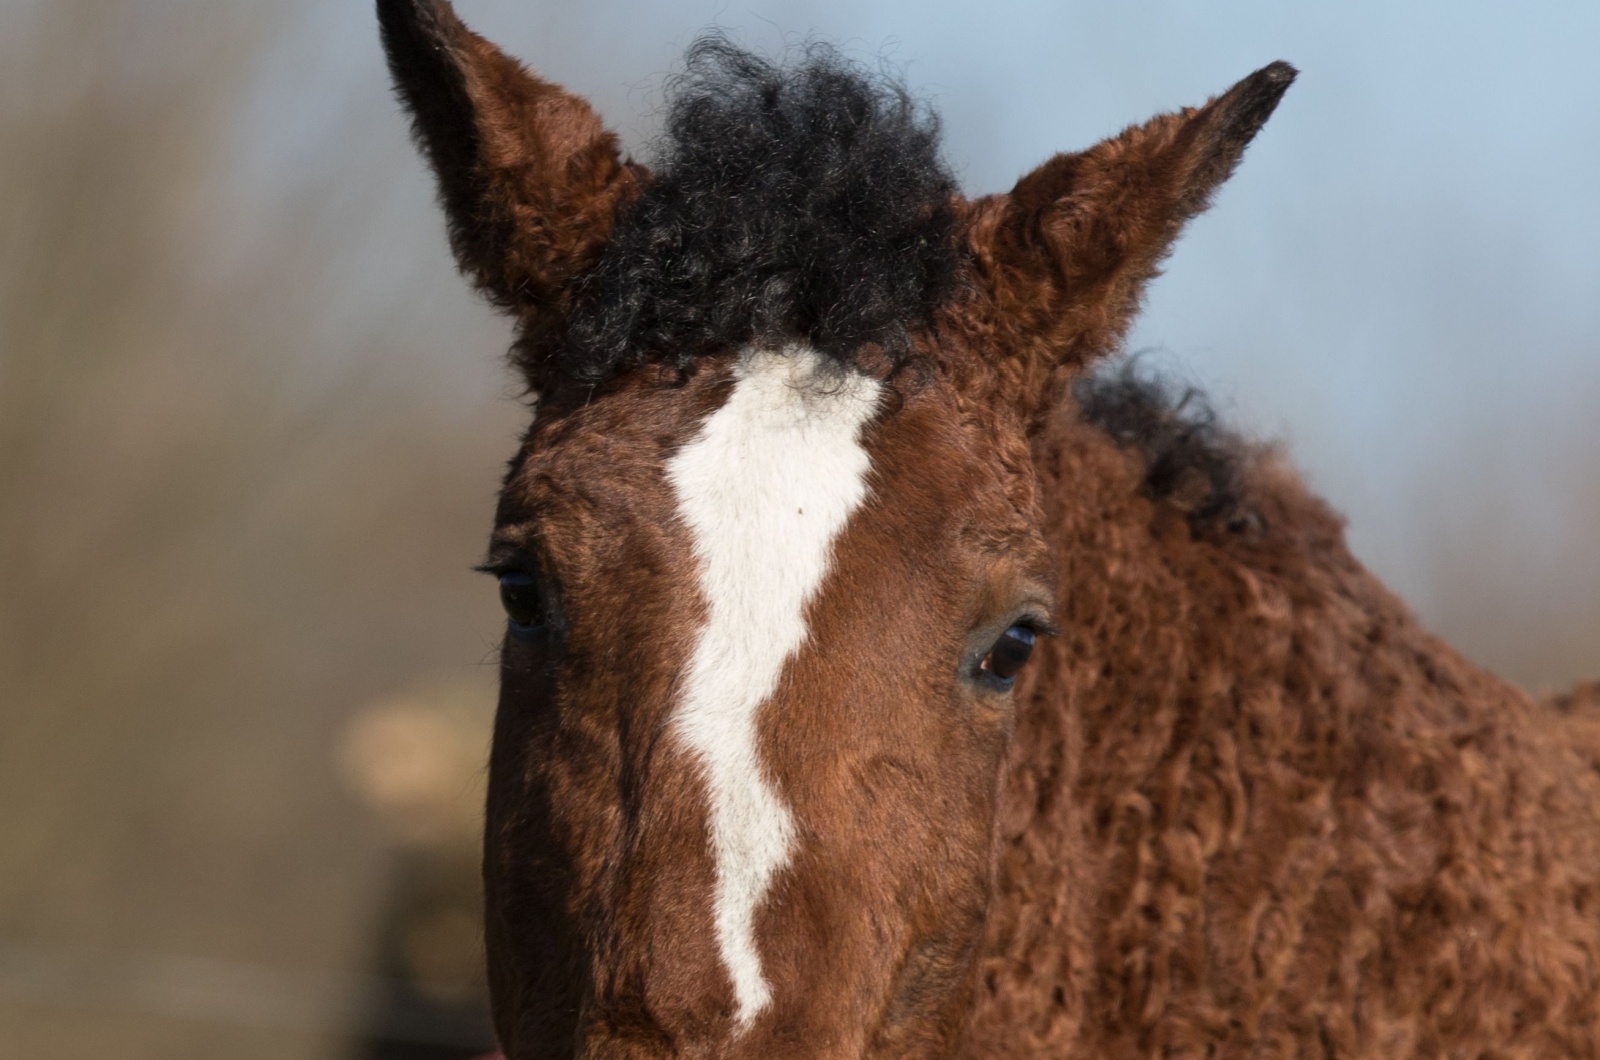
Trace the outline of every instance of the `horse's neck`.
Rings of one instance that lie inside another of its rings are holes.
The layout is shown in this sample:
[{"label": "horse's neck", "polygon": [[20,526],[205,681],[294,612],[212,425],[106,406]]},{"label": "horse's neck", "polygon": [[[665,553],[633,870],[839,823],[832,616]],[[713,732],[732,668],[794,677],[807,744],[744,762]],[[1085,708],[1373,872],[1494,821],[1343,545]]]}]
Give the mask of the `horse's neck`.
[{"label": "horse's neck", "polygon": [[[1218,932],[1249,936],[1263,925],[1223,925],[1216,918],[1261,916],[1250,895],[1288,895],[1278,937],[1224,958],[1261,964],[1244,977],[1275,974],[1271,962],[1289,953],[1339,850],[1330,840],[1342,800],[1362,799],[1384,776],[1424,774],[1474,740],[1492,760],[1510,722],[1531,708],[1524,696],[1469,665],[1422,630],[1403,606],[1347,552],[1339,518],[1306,492],[1292,473],[1264,458],[1246,474],[1243,500],[1252,517],[1215,527],[1191,520],[1175,503],[1149,500],[1142,488],[1143,467],[1090,426],[1063,420],[1038,448],[1046,525],[1053,536],[1062,636],[1047,643],[1022,698],[1012,766],[998,819],[999,874],[974,1030],[978,1052],[1002,1053],[1018,1046],[1056,1056],[1071,1042],[1115,1048],[1120,1028],[1149,1027],[1168,1003],[1195,984]],[[1426,814],[1422,796],[1403,785],[1391,792],[1397,812]],[[1220,901],[1214,883],[1222,877],[1237,894]]]}]

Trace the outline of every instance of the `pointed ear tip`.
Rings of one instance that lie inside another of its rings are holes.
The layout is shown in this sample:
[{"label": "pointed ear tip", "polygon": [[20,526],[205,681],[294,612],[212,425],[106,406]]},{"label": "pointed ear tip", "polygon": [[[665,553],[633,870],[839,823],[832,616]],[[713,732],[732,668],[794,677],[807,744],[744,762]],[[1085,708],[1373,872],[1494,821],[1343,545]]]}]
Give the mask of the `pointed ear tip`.
[{"label": "pointed ear tip", "polygon": [[1260,77],[1271,83],[1287,85],[1292,83],[1298,75],[1299,71],[1289,62],[1282,60],[1277,60],[1258,71],[1254,76]]},{"label": "pointed ear tip", "polygon": [[376,0],[376,13],[381,26],[387,27],[402,20],[414,19],[417,13],[416,9],[418,5],[416,0]]},{"label": "pointed ear tip", "polygon": [[1221,108],[1216,112],[1227,116],[1224,120],[1231,126],[1249,130],[1250,136],[1259,129],[1276,108],[1289,87],[1298,75],[1297,68],[1281,60],[1269,64],[1242,79],[1215,101]]},{"label": "pointed ear tip", "polygon": [[1258,70],[1244,79],[1237,87],[1249,95],[1269,98],[1275,100],[1281,97],[1296,79],[1299,72],[1292,64],[1279,59]]},{"label": "pointed ear tip", "polygon": [[401,16],[438,13],[441,9],[450,10],[449,0],[376,0],[376,7],[380,17],[392,18]]},{"label": "pointed ear tip", "polygon": [[402,29],[421,29],[426,35],[436,35],[448,27],[459,26],[459,20],[448,0],[376,0],[376,9],[380,28],[386,37]]}]

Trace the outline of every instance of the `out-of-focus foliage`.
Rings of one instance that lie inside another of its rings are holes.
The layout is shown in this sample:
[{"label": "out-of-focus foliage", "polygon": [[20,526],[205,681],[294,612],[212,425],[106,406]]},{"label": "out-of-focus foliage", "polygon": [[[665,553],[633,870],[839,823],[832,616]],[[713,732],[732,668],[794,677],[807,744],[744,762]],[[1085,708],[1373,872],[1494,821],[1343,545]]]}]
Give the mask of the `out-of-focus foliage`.
[{"label": "out-of-focus foliage", "polygon": [[[342,782],[337,752],[345,720],[374,701],[444,681],[463,688],[472,737],[485,744],[498,620],[493,595],[468,568],[478,558],[498,475],[521,419],[515,402],[501,400],[494,359],[504,338],[447,271],[390,270],[388,291],[357,269],[382,212],[365,204],[395,199],[393,181],[341,188],[348,164],[382,176],[375,152],[410,161],[380,78],[349,99],[333,99],[322,165],[265,179],[249,168],[261,138],[293,139],[254,107],[292,24],[313,17],[308,4],[49,0],[0,14],[0,692],[0,1056],[292,1056],[340,1054],[372,1003],[365,983],[398,869],[407,863]],[[471,360],[447,386],[418,366],[441,360],[434,335],[392,315],[427,286],[437,315],[453,318]],[[227,969],[280,973],[261,989],[227,986]],[[300,998],[293,988],[309,976],[345,999]],[[402,235],[428,247],[441,235],[430,217]],[[388,136],[360,136],[365,111],[391,121]],[[473,810],[452,841],[474,841]]]}]

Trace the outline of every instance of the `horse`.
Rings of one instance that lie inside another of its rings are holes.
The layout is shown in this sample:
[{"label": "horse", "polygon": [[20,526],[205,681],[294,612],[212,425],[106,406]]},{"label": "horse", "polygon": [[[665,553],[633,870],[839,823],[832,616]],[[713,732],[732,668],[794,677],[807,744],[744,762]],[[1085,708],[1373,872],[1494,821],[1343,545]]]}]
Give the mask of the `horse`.
[{"label": "horse", "polygon": [[527,387],[534,415],[504,478],[486,563],[507,613],[484,829],[485,943],[496,1033],[507,1057],[1595,1057],[1600,1029],[1600,774],[1593,691],[1542,705],[1451,651],[1351,555],[1338,514],[1307,490],[1280,452],[1232,432],[1191,395],[1118,356],[1143,292],[1187,221],[1205,209],[1296,76],[1278,61],[1215,97],[1044,162],[1004,194],[964,198],[940,157],[936,119],[897,82],[814,45],[791,63],[767,62],[714,35],[700,38],[670,89],[663,138],[648,164],[627,157],[590,107],[468,30],[445,0],[377,0],[389,66],[437,185],[460,268],[516,325],[510,359]]}]

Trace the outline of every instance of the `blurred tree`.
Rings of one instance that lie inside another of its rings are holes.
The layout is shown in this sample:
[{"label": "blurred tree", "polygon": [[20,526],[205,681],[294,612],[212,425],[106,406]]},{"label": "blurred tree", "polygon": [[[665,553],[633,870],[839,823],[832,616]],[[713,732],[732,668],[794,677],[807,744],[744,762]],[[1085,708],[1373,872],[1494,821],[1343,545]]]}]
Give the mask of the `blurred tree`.
[{"label": "blurred tree", "polygon": [[[271,209],[250,213],[232,200],[241,140],[271,131],[238,127],[280,62],[285,27],[309,16],[306,4],[54,0],[7,6],[0,19],[0,671],[0,973],[9,954],[53,954],[77,968],[81,989],[48,990],[23,964],[0,976],[0,1055],[339,1056],[370,1014],[366,973],[394,873],[405,866],[337,780],[335,741],[343,717],[383,692],[486,660],[497,619],[492,596],[467,569],[479,551],[495,480],[520,414],[490,383],[449,398],[407,372],[408,342],[382,311],[408,294],[340,289],[369,214],[349,210],[329,224],[339,167],[278,177]],[[296,975],[344,975],[346,1002],[239,1008],[206,972],[188,976],[169,957],[199,958]],[[376,76],[369,95],[335,107],[333,126],[359,157],[361,106],[388,101]],[[164,968],[173,996],[150,992],[151,968]],[[398,119],[389,138],[364,149],[406,150]],[[477,710],[490,710],[490,686],[478,682]],[[382,182],[362,190],[383,201]]]}]

